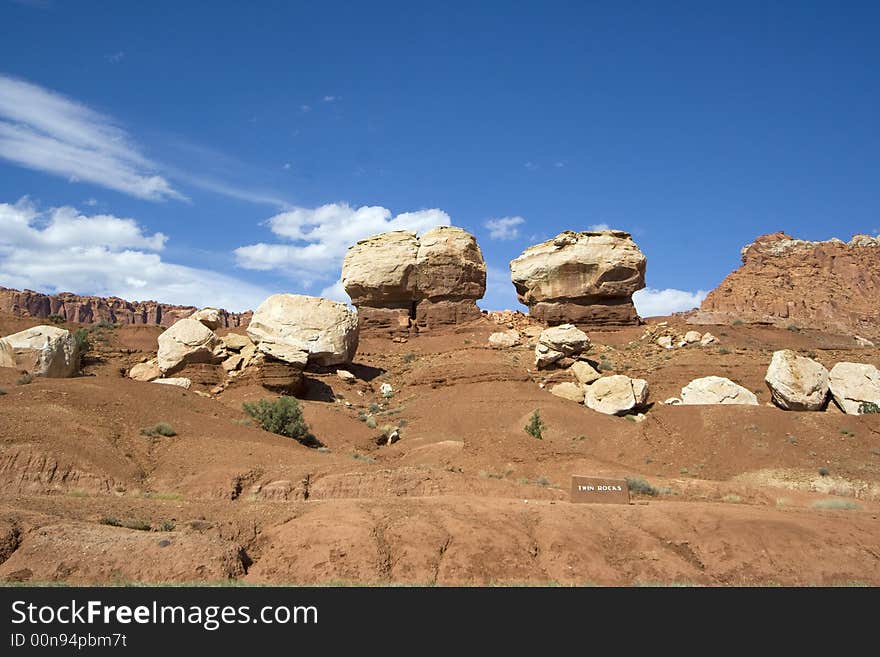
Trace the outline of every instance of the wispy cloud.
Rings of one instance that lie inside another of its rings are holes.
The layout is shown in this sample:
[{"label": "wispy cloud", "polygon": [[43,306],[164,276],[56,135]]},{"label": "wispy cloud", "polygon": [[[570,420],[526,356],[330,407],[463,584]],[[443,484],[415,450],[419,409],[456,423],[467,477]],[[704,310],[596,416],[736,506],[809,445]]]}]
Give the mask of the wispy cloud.
[{"label": "wispy cloud", "polygon": [[534,170],[538,168],[537,164],[531,161],[527,161],[522,165],[528,170]]},{"label": "wispy cloud", "polygon": [[610,230],[609,224],[605,223],[599,223],[595,224],[587,226],[587,231],[605,231]]},{"label": "wispy cloud", "polygon": [[114,64],[118,64],[122,62],[125,56],[125,51],[118,51],[114,53],[105,56],[105,60],[109,63]]},{"label": "wispy cloud", "polygon": [[300,110],[302,113],[306,113],[310,111],[312,109],[310,105],[306,104],[302,104],[301,106],[300,104]]},{"label": "wispy cloud", "polygon": [[325,95],[322,100],[325,102],[334,102],[341,99],[340,97],[333,95]]},{"label": "wispy cloud", "polygon": [[525,219],[519,216],[491,219],[485,222],[484,226],[490,230],[490,238],[496,240],[511,240],[519,237],[519,226],[525,223]]},{"label": "wispy cloud", "polygon": [[187,305],[214,305],[237,311],[253,308],[271,293],[267,290],[221,273],[165,262],[160,255],[168,239],[163,233],[149,233],[133,219],[104,215],[87,216],[70,207],[54,208],[41,213],[27,198],[12,204],[0,203],[0,279],[7,286],[53,292],[68,291],[76,293],[115,296],[133,300],[144,299]]},{"label": "wispy cloud", "polygon": [[709,292],[702,290],[691,292],[671,288],[663,289],[645,288],[633,294],[633,301],[639,314],[643,317],[664,316],[676,312],[683,312],[698,307]]},{"label": "wispy cloud", "polygon": [[155,167],[132,142],[128,134],[107,117],[66,97],[30,83],[0,74],[0,157],[24,167],[64,177],[73,182],[89,182],[136,197],[150,200],[185,199],[165,178],[155,173]]},{"label": "wispy cloud", "polygon": [[271,231],[286,242],[282,243],[260,243],[239,247],[235,252],[238,265],[246,269],[281,272],[309,286],[318,280],[327,280],[337,277],[342,260],[348,248],[359,240],[378,233],[395,230],[411,230],[419,233],[438,225],[450,225],[450,216],[438,208],[395,214],[382,206],[365,206],[354,208],[345,203],[333,203],[314,208],[297,207],[272,217],[266,222]]}]

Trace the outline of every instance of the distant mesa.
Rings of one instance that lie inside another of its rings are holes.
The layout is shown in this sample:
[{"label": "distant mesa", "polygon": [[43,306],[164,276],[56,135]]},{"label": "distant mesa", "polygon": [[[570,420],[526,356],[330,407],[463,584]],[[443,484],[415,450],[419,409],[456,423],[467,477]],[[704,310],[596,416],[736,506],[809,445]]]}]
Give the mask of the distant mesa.
[{"label": "distant mesa", "polygon": [[342,284],[358,311],[360,329],[386,330],[393,332],[463,323],[481,318],[482,314],[475,302],[484,296],[486,285],[486,265],[475,237],[458,227],[440,226],[425,232],[420,238],[410,231],[395,231],[378,234],[360,241],[348,250],[342,266]]},{"label": "distant mesa", "polygon": [[[169,327],[181,319],[188,317],[199,309],[195,307],[166,304],[153,301],[129,301],[115,297],[82,296],[70,293],[46,294],[29,290],[17,290],[0,287],[0,312],[5,312],[17,317],[47,318],[51,316],[61,317],[64,321],[86,324],[101,322],[120,324],[155,325]],[[248,325],[252,312],[234,313],[216,309],[206,309],[216,317],[217,327],[228,328]]]},{"label": "distant mesa", "polygon": [[529,307],[530,316],[552,325],[569,323],[600,326],[620,326],[638,324],[640,320],[632,301],[632,294],[645,286],[646,258],[627,232],[615,230],[580,232],[566,231],[549,240],[528,248],[518,257],[510,262],[511,279],[516,289],[519,301]]},{"label": "distant mesa", "polygon": [[741,250],[742,266],[726,277],[722,283],[706,297],[699,310],[691,314],[687,321],[693,324],[728,324],[735,321],[848,333],[875,338],[880,334],[880,239],[864,235],[855,235],[848,243],[838,239],[811,241],[795,239],[784,233],[778,232],[761,236]]}]

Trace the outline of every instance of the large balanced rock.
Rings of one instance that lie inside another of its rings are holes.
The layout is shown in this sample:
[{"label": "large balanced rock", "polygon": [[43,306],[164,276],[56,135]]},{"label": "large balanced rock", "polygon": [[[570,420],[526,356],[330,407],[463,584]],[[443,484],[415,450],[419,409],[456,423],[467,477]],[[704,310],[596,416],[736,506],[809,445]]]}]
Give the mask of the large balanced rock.
[{"label": "large balanced rock", "polygon": [[212,330],[216,330],[221,327],[223,323],[220,309],[207,307],[197,311],[190,316],[191,319],[195,319],[201,322],[208,328]]},{"label": "large balanced rock", "polygon": [[645,287],[646,258],[627,232],[613,230],[580,232],[566,231],[552,239],[530,247],[510,263],[511,277],[517,292],[519,301],[528,306],[531,315],[550,324],[579,323],[602,325],[626,325],[639,323],[639,319],[631,298],[634,292]]},{"label": "large balanced rock", "polygon": [[157,365],[163,373],[173,372],[193,363],[210,363],[216,359],[215,351],[218,345],[217,336],[201,322],[195,319],[185,318],[177,322],[158,337]]},{"label": "large balanced rock", "polygon": [[774,353],[764,379],[770,390],[772,401],[778,406],[786,410],[813,411],[823,410],[826,404],[829,388],[829,374],[826,368],[812,359],[802,356],[791,350],[781,350]]},{"label": "large balanced rock", "polygon": [[875,365],[846,362],[839,362],[829,372],[829,387],[834,400],[845,413],[854,415],[863,413],[866,404],[874,404],[880,407],[880,371]]},{"label": "large balanced rock", "polygon": [[647,381],[640,379],[632,379],[624,375],[613,375],[600,378],[586,388],[585,405],[594,410],[609,415],[618,415],[625,414],[645,404],[648,397],[648,386]]},{"label": "large balanced rock", "polygon": [[693,380],[682,389],[681,398],[681,403],[685,405],[731,404],[758,405],[757,396],[749,390],[727,378],[715,376],[708,376]]},{"label": "large balanced rock", "polygon": [[590,348],[591,344],[588,335],[570,323],[545,329],[540,335],[535,348],[535,363],[538,368],[545,368],[566,356],[577,356]]},{"label": "large balanced rock", "polygon": [[247,334],[261,352],[286,363],[303,367],[308,363],[323,366],[337,365],[350,362],[356,352],[358,344],[358,315],[344,304],[323,298],[291,294],[276,294],[268,298],[257,308],[247,329]]},{"label": "large balanced rock", "polygon": [[360,241],[349,249],[343,262],[342,283],[358,310],[361,328],[407,329],[413,324],[425,327],[469,321],[482,316],[475,302],[485,293],[486,269],[483,257],[474,237],[460,228],[440,225],[424,233],[420,238],[410,231],[394,231],[380,234]]},{"label": "large balanced rock", "polygon": [[[14,354],[14,365],[35,375],[56,378],[72,377],[77,373],[80,363],[80,355],[77,343],[70,331],[54,326],[43,325],[30,328],[8,336],[3,339]],[[9,363],[8,348],[3,359]]]},{"label": "large balanced rock", "polygon": [[703,301],[699,310],[686,320],[693,324],[728,324],[734,321],[750,323],[770,323],[780,327],[794,326],[859,335],[874,339],[880,336],[880,250],[880,238],[856,234],[848,243],[836,238],[822,241],[797,240],[782,232],[761,236],[741,250],[742,266],[730,274]]}]

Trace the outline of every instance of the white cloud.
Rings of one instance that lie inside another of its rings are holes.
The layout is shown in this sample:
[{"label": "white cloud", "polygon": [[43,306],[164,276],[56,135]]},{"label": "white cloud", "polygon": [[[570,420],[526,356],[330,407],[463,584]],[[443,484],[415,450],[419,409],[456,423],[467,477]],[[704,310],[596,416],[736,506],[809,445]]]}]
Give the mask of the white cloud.
[{"label": "white cloud", "polygon": [[564,168],[565,166],[565,162],[563,161],[557,161],[554,163],[554,167],[557,168]]},{"label": "white cloud", "polygon": [[112,64],[116,64],[121,63],[125,56],[125,51],[118,51],[116,52],[105,56],[106,61]]},{"label": "white cloud", "polygon": [[323,101],[326,102],[333,102],[339,99],[339,97],[332,95],[327,95],[323,97]]},{"label": "white cloud", "polygon": [[438,208],[402,213],[393,217],[391,211],[381,206],[363,206],[356,209],[344,203],[333,203],[314,208],[296,208],[273,216],[267,223],[273,233],[292,243],[259,243],[238,248],[235,252],[238,265],[247,269],[268,271],[277,270],[299,279],[307,286],[318,280],[326,280],[337,274],[343,258],[348,248],[359,240],[378,233],[396,230],[409,230],[419,233],[439,225],[450,225],[450,216]]},{"label": "white cloud", "polygon": [[300,107],[301,112],[306,113],[310,111],[311,110],[311,106],[307,104],[302,104]]},{"label": "white cloud", "polygon": [[39,290],[52,293],[64,291],[105,296],[117,296],[131,300],[155,299],[162,302],[186,305],[214,305],[237,311],[253,308],[271,293],[266,290],[220,273],[164,262],[158,252],[163,248],[167,239],[162,233],[149,234],[133,220],[106,215],[84,216],[71,207],[54,208],[40,213],[26,198],[13,205],[0,203],[0,280],[5,286]]},{"label": "white cloud", "polygon": [[705,289],[692,292],[669,288],[660,290],[652,288],[645,288],[634,293],[633,301],[640,316],[645,317],[669,315],[674,312],[680,312],[689,310],[699,306],[708,293]]},{"label": "white cloud", "polygon": [[291,168],[291,164],[288,162],[289,163],[285,163],[282,165],[282,169],[287,170],[288,170]]},{"label": "white cloud", "polygon": [[333,285],[328,286],[321,290],[319,296],[341,302],[346,303],[350,303],[350,298],[345,290],[341,279],[336,281]]},{"label": "white cloud", "polygon": [[525,219],[519,216],[513,217],[505,217],[486,221],[484,226],[490,230],[490,238],[500,240],[511,240],[519,237],[519,229],[516,227],[525,223]]},{"label": "white cloud", "polygon": [[518,309],[525,311],[525,307],[517,301],[515,289],[512,283],[509,269],[494,266],[487,263],[487,278],[485,295],[477,304],[482,308],[488,310]]},{"label": "white cloud", "polygon": [[605,231],[610,230],[610,226],[606,223],[597,223],[599,224],[594,224],[587,227],[587,231]]},{"label": "white cloud", "polygon": [[43,88],[11,77],[0,75],[0,157],[25,167],[65,177],[72,181],[85,181],[140,198],[152,200],[163,200],[168,198],[185,199],[166,179],[154,173],[155,166],[141,154],[126,132],[115,125],[110,118],[72,100]]}]

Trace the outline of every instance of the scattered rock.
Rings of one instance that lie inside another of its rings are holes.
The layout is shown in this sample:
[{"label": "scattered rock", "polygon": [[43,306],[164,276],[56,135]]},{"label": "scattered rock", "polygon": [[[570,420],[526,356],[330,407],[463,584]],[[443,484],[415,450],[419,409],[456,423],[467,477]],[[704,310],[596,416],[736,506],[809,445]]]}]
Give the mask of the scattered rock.
[{"label": "scattered rock", "polygon": [[548,367],[559,360],[564,357],[563,353],[558,351],[552,350],[544,344],[538,343],[535,348],[535,364],[538,369],[543,369]]},{"label": "scattered rock", "polygon": [[225,349],[229,351],[239,352],[249,347],[254,346],[252,341],[245,335],[241,335],[236,333],[230,333],[220,338],[220,342]]},{"label": "scattered rock", "polygon": [[818,411],[825,409],[829,388],[829,374],[827,369],[819,363],[809,358],[802,356],[791,350],[781,350],[774,353],[764,379],[770,390],[772,401],[778,406],[786,410],[809,411]]},{"label": "scattered rock", "polygon": [[585,395],[584,386],[569,382],[564,382],[553,385],[549,391],[553,395],[579,403],[584,403]]},{"label": "scattered rock", "polygon": [[846,362],[841,362],[834,365],[829,374],[829,385],[831,393],[835,402],[845,413],[853,415],[860,414],[861,405],[866,402],[880,405],[880,371],[875,365]]},{"label": "scattered rock", "polygon": [[70,331],[55,326],[41,325],[7,336],[3,340],[6,345],[3,358],[5,362],[11,362],[9,351],[13,352],[15,364],[11,365],[26,370],[34,375],[55,378],[65,378],[74,376],[79,371],[80,355],[77,343]]},{"label": "scattered rock", "polygon": [[152,381],[153,383],[176,386],[186,389],[190,389],[192,385],[191,379],[184,377],[172,377],[168,378],[159,378]]},{"label": "scattered rock", "polygon": [[520,333],[515,330],[508,330],[506,331],[493,333],[489,336],[488,341],[490,345],[495,348],[507,348],[512,347],[520,343]]},{"label": "scattered rock", "polygon": [[646,259],[627,232],[612,230],[582,232],[565,231],[552,239],[530,247],[510,263],[511,276],[520,301],[529,307],[530,315],[551,324],[574,322],[601,325],[622,325],[637,324],[639,319],[631,299],[632,294],[646,285],[644,279]]},{"label": "scattered rock", "polygon": [[648,395],[648,386],[647,381],[640,379],[632,379],[624,375],[612,375],[606,377],[602,377],[586,388],[585,403],[589,408],[608,415],[617,415],[624,414],[646,403]]},{"label": "scattered rock", "polygon": [[671,336],[665,335],[660,337],[656,340],[656,344],[666,349],[673,349],[673,339]]},{"label": "scattered rock", "polygon": [[857,335],[855,335],[854,338],[855,341],[858,346],[867,347],[874,347],[875,343],[872,341]]},{"label": "scattered rock", "polygon": [[676,397],[671,397],[667,399],[662,402],[667,405],[680,405],[682,404],[682,400],[680,398]]},{"label": "scattered rock", "polygon": [[148,382],[161,377],[162,373],[155,359],[133,365],[128,374],[129,378],[137,381]]},{"label": "scattered rock", "polygon": [[706,346],[713,343],[717,342],[717,338],[709,332],[705,332],[702,336],[700,340],[700,346]]},{"label": "scattered rock", "polygon": [[389,398],[393,396],[394,392],[393,387],[388,383],[382,383],[380,387],[380,393],[383,398]]},{"label": "scattered rock", "polygon": [[757,397],[754,393],[727,378],[715,376],[708,376],[693,380],[682,389],[681,395],[682,405],[731,404],[758,405]]},{"label": "scattered rock", "polygon": [[197,311],[190,316],[190,319],[194,319],[202,323],[210,330],[215,331],[223,325],[220,309],[207,307]]},{"label": "scattered rock", "polygon": [[589,385],[601,377],[601,373],[597,371],[594,367],[587,362],[583,361],[576,361],[569,369],[578,381],[582,384]]},{"label": "scattered rock", "polygon": [[358,315],[344,304],[323,298],[291,294],[276,294],[268,298],[257,308],[247,329],[247,335],[256,345],[258,350],[279,360],[298,366],[308,363],[324,366],[338,365],[350,362],[356,351],[358,343]]},{"label": "scattered rock", "polygon": [[690,344],[700,342],[702,338],[702,334],[698,331],[692,330],[685,333],[684,338],[684,342]]},{"label": "scattered rock", "polygon": [[537,367],[543,368],[559,360],[564,356],[577,356],[589,349],[591,345],[590,340],[586,333],[571,324],[565,324],[548,328],[541,332],[535,351],[535,363]]},{"label": "scattered rock", "polygon": [[336,370],[336,374],[339,379],[348,384],[353,384],[357,381],[355,375],[346,370],[340,369]]},{"label": "scattered rock", "polygon": [[161,334],[158,339],[158,347],[157,362],[161,371],[165,373],[176,371],[188,364],[215,362],[216,358],[215,350],[219,344],[216,335],[202,323],[194,319],[185,318],[179,321]]},{"label": "scattered rock", "polygon": [[293,395],[301,393],[305,387],[305,380],[303,372],[303,365],[287,363],[267,356],[259,366],[258,373],[258,380],[263,387],[276,392]]},{"label": "scattered rock", "polygon": [[233,354],[224,360],[221,365],[225,372],[233,372],[241,369],[245,360],[241,354]]},{"label": "scattered rock", "polygon": [[13,368],[17,367],[17,363],[14,350],[11,345],[4,339],[0,338],[0,367],[4,367]]}]

